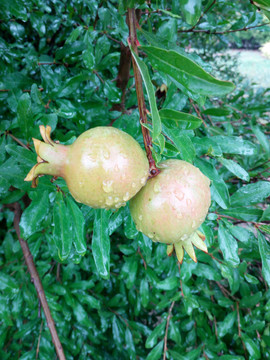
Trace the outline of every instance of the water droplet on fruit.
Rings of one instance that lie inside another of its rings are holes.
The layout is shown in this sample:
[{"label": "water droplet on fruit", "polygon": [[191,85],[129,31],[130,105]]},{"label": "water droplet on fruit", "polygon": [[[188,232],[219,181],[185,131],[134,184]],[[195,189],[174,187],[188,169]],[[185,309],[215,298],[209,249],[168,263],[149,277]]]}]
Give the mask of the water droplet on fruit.
[{"label": "water droplet on fruit", "polygon": [[103,190],[107,193],[109,193],[113,191],[113,186],[112,188],[113,183],[112,179],[111,181],[103,181]]},{"label": "water droplet on fruit", "polygon": [[138,217],[139,220],[141,221],[143,218],[144,217],[140,214]]},{"label": "water droplet on fruit", "polygon": [[154,191],[155,193],[159,193],[161,191],[161,187],[159,182],[156,182],[154,186]]},{"label": "water droplet on fruit", "polygon": [[121,203],[118,203],[114,205],[116,209],[120,208],[122,206]]},{"label": "water droplet on fruit", "polygon": [[124,201],[128,201],[130,197],[129,191],[128,193],[127,191],[123,198]]},{"label": "water droplet on fruit", "polygon": [[136,187],[136,183],[134,181],[132,184],[132,188],[135,188]]},{"label": "water droplet on fruit", "polygon": [[188,237],[188,235],[187,234],[183,234],[181,237],[182,242],[183,241],[187,239]]},{"label": "water droplet on fruit", "polygon": [[110,205],[114,204],[112,203],[114,202],[112,197],[110,195],[106,200],[106,205],[110,206]]},{"label": "water droplet on fruit", "polygon": [[187,199],[186,202],[186,203],[189,207],[192,203],[191,199]]},{"label": "water droplet on fruit", "polygon": [[140,179],[142,180],[140,181],[142,185],[144,185],[147,179],[148,178],[144,177]]},{"label": "water droplet on fruit", "polygon": [[116,202],[114,203],[118,203],[120,199],[118,198],[120,197],[115,197],[114,201]]},{"label": "water droplet on fruit", "polygon": [[176,198],[180,201],[182,201],[184,197],[184,193],[180,191],[178,191],[174,193]]},{"label": "water droplet on fruit", "polygon": [[152,233],[148,233],[147,236],[151,239],[155,238],[154,237],[154,234]]}]

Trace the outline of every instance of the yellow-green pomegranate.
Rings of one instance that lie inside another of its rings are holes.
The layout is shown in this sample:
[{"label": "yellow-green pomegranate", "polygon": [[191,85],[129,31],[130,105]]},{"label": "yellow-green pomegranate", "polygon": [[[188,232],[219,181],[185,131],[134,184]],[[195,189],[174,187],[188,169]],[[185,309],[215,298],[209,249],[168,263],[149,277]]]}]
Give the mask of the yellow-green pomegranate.
[{"label": "yellow-green pomegranate", "polygon": [[37,178],[41,175],[46,174],[56,176],[60,176],[64,178],[71,193],[75,200],[95,208],[119,208],[122,206],[139,191],[146,182],[148,177],[149,167],[147,158],[140,146],[130,135],[122,131],[112,127],[98,127],[90,129],[79,136],[72,145],[62,145],[51,140],[50,136],[51,128],[49,127],[40,126],[40,131],[44,142],[34,139],[34,144],[37,155],[37,159],[38,163],[33,167],[25,179],[27,181],[32,181],[33,186],[37,186]]},{"label": "yellow-green pomegranate", "polygon": [[206,216],[211,202],[210,189],[210,181],[200,170],[191,164],[180,160],[168,160],[160,163],[161,173],[150,180],[130,202],[130,208],[131,214],[138,230],[142,232],[154,241],[168,244],[167,251],[169,255],[175,250],[179,261],[183,262],[184,248],[194,261],[197,261],[192,243],[203,251],[207,252],[207,248],[203,240],[205,239],[203,234],[196,229],[204,222]]}]

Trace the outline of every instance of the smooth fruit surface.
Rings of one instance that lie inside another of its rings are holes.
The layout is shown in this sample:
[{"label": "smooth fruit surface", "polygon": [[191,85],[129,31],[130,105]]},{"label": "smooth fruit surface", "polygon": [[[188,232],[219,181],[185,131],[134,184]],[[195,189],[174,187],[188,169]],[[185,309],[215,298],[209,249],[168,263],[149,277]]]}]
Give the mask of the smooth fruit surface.
[{"label": "smooth fruit surface", "polygon": [[53,142],[50,137],[50,127],[41,126],[40,130],[45,143],[38,140],[34,139],[35,148],[38,155],[38,163],[30,171],[25,180],[28,181],[33,181],[33,185],[36,185],[38,176],[45,174],[57,176],[62,176],[65,180],[70,191],[75,200],[95,208],[118,208],[125,205],[125,203],[139,191],[146,182],[148,177],[149,167],[147,158],[140,146],[130,135],[122,131],[112,127],[98,127],[90,129],[79,136],[72,145],[63,145]]},{"label": "smooth fruit surface", "polygon": [[72,144],[69,150],[66,163],[64,170],[64,177],[71,193],[76,200],[84,203],[92,207],[113,208],[118,208],[122,206],[142,188],[148,177],[148,161],[145,154],[137,142],[128,134],[115,128],[109,127],[98,127],[85,132],[79,136],[77,140]]},{"label": "smooth fruit surface", "polygon": [[131,214],[138,230],[142,232],[154,241],[169,244],[174,244],[185,241],[190,238],[205,219],[211,202],[210,191],[210,181],[200,170],[191,164],[180,160],[168,160],[160,163],[161,172],[159,175],[149,180],[139,193],[130,201],[130,208]]}]

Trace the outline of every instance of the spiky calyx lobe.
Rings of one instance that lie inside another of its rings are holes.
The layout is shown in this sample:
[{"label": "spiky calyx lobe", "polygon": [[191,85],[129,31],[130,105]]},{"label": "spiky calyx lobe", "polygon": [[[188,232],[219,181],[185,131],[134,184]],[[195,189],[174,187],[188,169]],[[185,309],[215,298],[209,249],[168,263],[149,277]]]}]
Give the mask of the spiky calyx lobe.
[{"label": "spiky calyx lobe", "polygon": [[29,173],[26,180],[32,180],[41,174],[49,174],[58,176],[62,176],[65,180],[70,191],[75,200],[95,208],[118,208],[125,205],[128,200],[137,193],[146,182],[149,171],[149,166],[147,158],[140,146],[131,136],[124,132],[112,127],[97,127],[89,130],[80,135],[72,145],[66,146],[57,144],[52,141],[48,135],[50,129],[48,126],[45,130],[42,127],[41,132],[42,136],[46,144],[34,140],[39,162]]},{"label": "spiky calyx lobe", "polygon": [[35,150],[37,154],[37,163],[29,172],[24,180],[27,181],[32,181],[32,187],[36,187],[38,183],[38,177],[43,175],[47,175],[60,176],[64,177],[64,167],[68,152],[68,147],[57,143],[52,140],[50,135],[51,131],[51,126],[46,126],[40,125],[40,132],[44,142],[37,139],[33,139]]},{"label": "spiky calyx lobe", "polygon": [[202,224],[206,216],[211,202],[210,189],[210,181],[199,169],[189,163],[179,160],[168,160],[160,164],[161,172],[158,176],[149,180],[146,185],[130,202],[130,208],[131,214],[138,230],[142,232],[154,241],[169,244],[168,253],[170,253],[175,249],[179,261],[182,262],[184,252],[183,249],[196,261],[195,253],[192,244],[204,251],[208,251],[202,239],[203,235],[197,232],[198,227]]}]

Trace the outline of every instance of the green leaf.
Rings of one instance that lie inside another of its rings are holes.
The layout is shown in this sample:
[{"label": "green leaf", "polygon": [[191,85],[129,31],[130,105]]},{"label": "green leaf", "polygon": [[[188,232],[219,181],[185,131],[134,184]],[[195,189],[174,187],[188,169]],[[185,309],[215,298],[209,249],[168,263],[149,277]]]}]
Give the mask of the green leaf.
[{"label": "green leaf", "polygon": [[10,144],[5,146],[6,151],[12,156],[20,163],[26,165],[30,167],[34,165],[36,162],[36,156],[32,151],[28,150],[21,146],[13,145],[15,144]]},{"label": "green leaf", "polygon": [[183,14],[185,20],[188,24],[192,26],[196,24],[199,19],[201,14],[202,0],[181,0],[180,5],[181,10]]},{"label": "green leaf", "polygon": [[163,340],[159,342],[151,351],[146,358],[146,360],[160,360],[162,354],[164,341]]},{"label": "green leaf", "polygon": [[20,289],[17,282],[13,277],[2,272],[1,273],[0,290],[3,291],[7,292],[16,293],[20,291]]},{"label": "green leaf", "polygon": [[110,240],[108,230],[109,219],[111,214],[109,211],[102,209],[98,209],[95,213],[95,217],[93,233],[92,240],[92,251],[97,270],[100,276],[105,279],[109,279],[110,273]]},{"label": "green leaf", "polygon": [[230,199],[228,190],[227,186],[223,180],[220,176],[215,168],[211,163],[201,159],[197,158],[196,157],[195,165],[199,167],[203,174],[207,176],[213,182],[211,187],[212,199],[216,201],[221,208],[226,209],[230,206]]},{"label": "green leaf", "polygon": [[252,126],[252,130],[253,132],[256,136],[258,140],[262,147],[269,156],[270,153],[270,144],[269,140],[266,135],[262,132],[258,126]]},{"label": "green leaf", "polygon": [[75,294],[78,298],[80,302],[87,305],[91,308],[99,310],[101,309],[101,305],[100,300],[99,300],[92,296],[88,294],[79,292],[76,291]]},{"label": "green leaf", "polygon": [[140,291],[141,299],[143,307],[147,307],[149,300],[149,286],[148,282],[145,278],[141,280],[140,287]]},{"label": "green leaf", "polygon": [[242,336],[241,336],[244,343],[248,352],[250,355],[251,359],[257,360],[261,359],[260,347],[249,337],[246,334],[242,333]]},{"label": "green leaf", "polygon": [[74,239],[73,240],[74,246],[78,254],[83,255],[85,254],[87,247],[86,248],[85,235],[85,228],[84,230],[85,222],[84,217],[81,211],[74,201],[68,196],[66,199],[67,203],[67,208],[72,226],[72,231],[74,235]]},{"label": "green leaf", "polygon": [[268,285],[270,285],[270,246],[267,241],[265,237],[262,235],[260,231],[258,231],[257,234],[259,246],[259,249],[262,262],[262,272],[265,279]]},{"label": "green leaf", "polygon": [[207,109],[202,111],[203,114],[212,116],[221,117],[227,116],[231,114],[231,110],[226,108],[209,108]]},{"label": "green leaf", "polygon": [[125,338],[126,348],[129,355],[129,359],[136,359],[136,353],[133,338],[132,334],[128,327],[126,327],[125,334]]},{"label": "green leaf", "polygon": [[270,225],[259,225],[259,229],[264,232],[268,234],[270,234]]},{"label": "green leaf", "polygon": [[243,139],[239,137],[229,136],[217,135],[219,136],[214,136],[210,138],[215,141],[217,145],[219,145],[223,153],[232,154],[237,154],[241,155],[250,156],[256,154],[257,150],[255,145],[249,141]]},{"label": "green leaf", "polygon": [[235,311],[228,314],[223,321],[218,324],[218,329],[217,334],[218,332],[219,337],[224,337],[226,334],[231,332],[237,316]]},{"label": "green leaf", "polygon": [[157,283],[156,286],[157,289],[165,290],[167,291],[175,289],[179,286],[179,279],[176,277],[169,277]]},{"label": "green leaf", "polygon": [[153,133],[152,136],[154,141],[157,138],[161,132],[161,122],[159,114],[157,107],[154,88],[146,65],[145,64],[135,53],[131,48],[131,50],[132,54],[140,71],[147,93],[151,111],[153,129]]},{"label": "green leaf", "polygon": [[31,109],[31,99],[29,94],[28,93],[24,93],[19,99],[18,103],[17,112],[18,124],[20,128],[27,140],[28,140],[30,136],[30,132],[33,125],[33,117]]},{"label": "green leaf", "polygon": [[168,51],[157,47],[149,46],[141,46],[142,50],[146,52],[153,67],[159,71],[161,71],[169,75],[181,84],[187,89],[199,94],[209,96],[220,96],[225,95],[234,89],[234,85],[230,82],[218,80],[209,74],[193,61],[187,57],[175,51],[170,50]]},{"label": "green leaf", "polygon": [[157,342],[158,338],[163,337],[164,329],[165,329],[166,321],[162,321],[160,324],[155,327],[155,328],[147,338],[146,340],[145,347],[147,348],[151,348],[155,346]]},{"label": "green leaf", "polygon": [[257,0],[252,3],[257,6],[261,9],[268,11],[270,11],[270,0]]},{"label": "green leaf", "polygon": [[264,211],[262,216],[260,220],[261,222],[264,221],[270,221],[270,206],[268,206]]},{"label": "green leaf", "polygon": [[249,181],[250,179],[248,172],[245,170],[238,164],[235,161],[222,158],[217,159],[233,174],[237,177],[245,181]]},{"label": "green leaf", "polygon": [[177,149],[180,153],[182,159],[188,162],[192,163],[195,157],[195,149],[190,138],[186,135],[176,131],[168,128],[164,125],[163,124],[163,129],[164,133],[173,143]]},{"label": "green leaf", "polygon": [[197,128],[201,125],[202,121],[202,120],[195,116],[182,112],[170,109],[162,108],[159,112],[162,121],[166,120],[170,121],[181,122],[185,122],[186,128],[185,126],[185,130],[192,130]]},{"label": "green leaf", "polygon": [[47,190],[41,194],[37,192],[35,197],[32,201],[30,205],[25,209],[21,217],[20,224],[20,230],[22,238],[27,239],[33,234],[43,229],[43,222],[46,218],[49,211],[49,196]]},{"label": "green leaf", "polygon": [[219,224],[218,233],[218,237],[219,245],[224,257],[228,264],[234,267],[236,267],[240,262],[238,254],[238,246],[237,242],[231,234],[223,225],[220,221]]},{"label": "green leaf", "polygon": [[239,190],[234,193],[231,198],[231,205],[235,207],[238,206],[242,206],[260,203],[260,202],[264,201],[264,199],[270,196],[270,183],[265,181],[258,181],[258,182],[246,185],[247,186],[242,186]]},{"label": "green leaf", "polygon": [[181,346],[182,344],[182,342],[180,330],[180,326],[177,322],[177,325],[171,318],[169,325],[169,327],[168,338],[174,341],[177,345]]},{"label": "green leaf", "polygon": [[58,252],[59,258],[62,260],[66,259],[69,255],[71,250],[73,237],[72,231],[72,227],[66,205],[64,201],[62,192],[59,191],[56,196],[55,202],[53,210],[53,225],[54,227],[53,236]]},{"label": "green leaf", "polygon": [[259,221],[263,213],[263,212],[261,209],[244,207],[235,207],[237,208],[233,208],[226,210],[226,209],[219,212],[222,214],[226,215],[231,216],[234,218],[239,219],[245,221],[255,221],[253,222]]},{"label": "green leaf", "polygon": [[262,293],[263,292],[257,292],[256,294],[247,296],[242,298],[240,301],[240,307],[250,308],[255,306],[256,305],[261,301],[263,296]]}]

